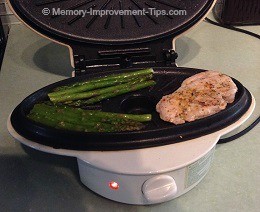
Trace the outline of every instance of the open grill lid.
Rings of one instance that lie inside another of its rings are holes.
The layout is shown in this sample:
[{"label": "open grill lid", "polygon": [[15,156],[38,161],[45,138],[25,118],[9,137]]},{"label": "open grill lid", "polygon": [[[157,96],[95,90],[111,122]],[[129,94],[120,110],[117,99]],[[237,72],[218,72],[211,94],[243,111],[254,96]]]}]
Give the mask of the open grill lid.
[{"label": "open grill lid", "polygon": [[[191,28],[203,18],[214,4],[215,0],[123,0],[37,0],[9,0],[9,4],[13,10],[27,25],[41,34],[53,40],[66,45],[70,47],[72,65],[75,69],[75,76],[87,73],[91,70],[99,71],[133,67],[134,68],[175,66],[176,53],[172,48],[172,39]],[[89,14],[83,15],[58,15],[52,14],[53,9],[62,11],[89,10],[91,9],[99,10],[132,10],[139,11],[143,9],[150,13],[143,15],[105,15],[101,17],[97,15]],[[153,8],[157,10],[163,10],[168,13],[171,10],[185,11],[186,15],[163,15],[157,16],[148,9]],[[50,11],[50,15],[46,15],[46,11]],[[45,11],[45,16],[42,12]]]},{"label": "open grill lid", "polygon": [[[42,34],[55,40],[68,44],[75,42],[111,44],[130,44],[150,41],[160,38],[169,36],[173,37],[188,29],[198,22],[209,10],[215,0],[81,0],[77,1],[73,0],[9,0],[14,12],[26,23],[31,27]],[[184,11],[186,15],[161,15],[157,17],[154,13],[149,12],[144,15],[106,15],[102,16],[87,14],[86,16],[78,15],[56,15],[52,13],[53,9],[58,10],[85,10],[90,11],[90,8],[97,10],[142,10],[151,11],[147,8],[154,8],[157,10],[164,10],[167,12],[174,10]],[[45,15],[42,13],[45,9]],[[50,14],[47,14],[49,10]]]}]

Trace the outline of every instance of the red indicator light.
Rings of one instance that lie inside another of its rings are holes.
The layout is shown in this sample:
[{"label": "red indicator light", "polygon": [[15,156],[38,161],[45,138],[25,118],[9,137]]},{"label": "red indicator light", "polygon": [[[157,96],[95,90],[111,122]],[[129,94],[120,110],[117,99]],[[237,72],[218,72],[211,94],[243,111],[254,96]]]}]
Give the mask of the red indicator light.
[{"label": "red indicator light", "polygon": [[120,189],[119,188],[119,184],[116,182],[113,181],[109,182],[109,187],[114,190]]}]

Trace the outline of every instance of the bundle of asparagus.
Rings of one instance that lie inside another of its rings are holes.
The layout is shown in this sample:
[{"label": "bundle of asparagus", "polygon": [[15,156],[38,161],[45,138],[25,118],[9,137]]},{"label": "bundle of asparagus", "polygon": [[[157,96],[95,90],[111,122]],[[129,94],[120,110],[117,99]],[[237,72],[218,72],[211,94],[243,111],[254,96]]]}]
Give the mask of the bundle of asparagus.
[{"label": "bundle of asparagus", "polygon": [[94,79],[84,82],[80,82],[70,85],[57,88],[52,92],[48,94],[50,100],[54,103],[60,103],[67,104],[72,106],[76,106],[89,105],[99,102],[104,99],[106,99],[120,95],[130,92],[138,90],[151,86],[155,85],[155,81],[151,80],[153,75],[153,69],[147,69],[138,71],[119,74],[109,75],[105,77]]},{"label": "bundle of asparagus", "polygon": [[75,108],[63,105],[49,105],[44,103],[40,103],[35,105],[28,115],[27,117],[32,120],[39,123],[52,127],[59,129],[69,130],[73,131],[92,132],[111,132],[128,131],[139,130],[145,127],[142,122],[146,122],[151,120],[151,114],[136,115],[128,114],[122,114],[105,112],[90,110],[84,110],[79,108]]}]

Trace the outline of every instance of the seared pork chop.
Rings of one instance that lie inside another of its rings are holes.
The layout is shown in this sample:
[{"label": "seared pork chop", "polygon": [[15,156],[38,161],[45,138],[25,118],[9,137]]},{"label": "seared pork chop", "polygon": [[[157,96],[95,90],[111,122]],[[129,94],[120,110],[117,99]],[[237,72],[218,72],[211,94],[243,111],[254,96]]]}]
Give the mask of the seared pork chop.
[{"label": "seared pork chop", "polygon": [[156,107],[157,112],[159,112],[161,118],[165,121],[171,122],[175,124],[182,124],[186,122],[186,121],[190,122],[199,119],[212,115],[226,108],[227,103],[231,103],[234,101],[237,88],[235,84],[230,77],[215,71],[207,71],[195,75],[183,81],[181,87],[173,93],[169,95],[164,96],[159,102]]}]

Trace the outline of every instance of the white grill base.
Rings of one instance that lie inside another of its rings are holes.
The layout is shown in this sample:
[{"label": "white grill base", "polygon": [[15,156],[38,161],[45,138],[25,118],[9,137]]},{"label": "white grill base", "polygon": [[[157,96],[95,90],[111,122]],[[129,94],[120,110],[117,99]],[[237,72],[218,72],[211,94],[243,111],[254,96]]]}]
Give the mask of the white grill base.
[{"label": "white grill base", "polygon": [[[83,184],[87,186],[91,190],[100,195],[106,198],[123,203],[141,205],[146,205],[160,203],[168,201],[178,197],[184,194],[196,186],[205,176],[210,168],[211,162],[213,158],[214,148],[209,153],[206,158],[203,158],[197,161],[192,165],[183,167],[183,168],[169,172],[161,173],[158,175],[149,175],[149,173],[146,175],[132,175],[126,174],[114,173],[104,170],[99,169],[90,165],[84,161],[78,158],[78,163],[80,178]],[[167,187],[165,190],[165,185],[159,185],[159,187],[155,188],[153,193],[150,199],[147,199],[145,194],[144,187],[144,183],[153,178],[159,178],[165,176],[172,177],[175,182],[176,188],[176,192],[172,193]],[[116,191],[109,186],[110,181],[118,183],[119,187]],[[193,169],[192,173],[188,170],[191,168]],[[203,161],[207,161],[204,164]],[[163,189],[162,193],[160,191]]]}]

